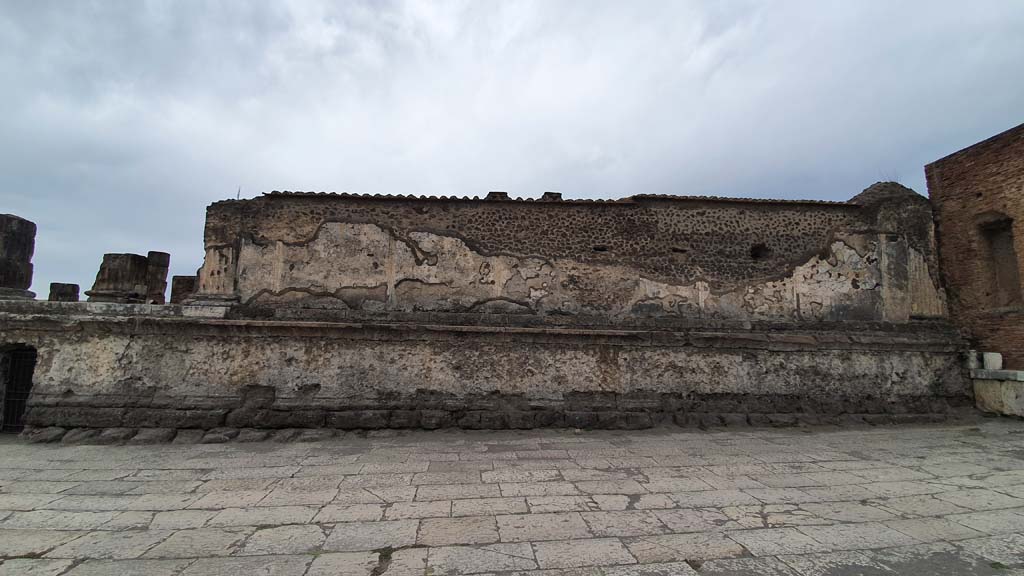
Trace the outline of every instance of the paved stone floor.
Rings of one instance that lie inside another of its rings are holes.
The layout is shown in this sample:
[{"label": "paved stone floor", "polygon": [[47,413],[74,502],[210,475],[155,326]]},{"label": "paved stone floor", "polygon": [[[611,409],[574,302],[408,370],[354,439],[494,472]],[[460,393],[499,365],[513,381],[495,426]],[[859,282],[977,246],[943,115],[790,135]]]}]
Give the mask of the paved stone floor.
[{"label": "paved stone floor", "polygon": [[1024,574],[1024,421],[985,420],[973,425],[705,432],[674,428],[648,431],[398,432],[351,434],[318,443],[167,444],[152,446],[78,446],[30,445],[6,436],[0,443],[0,575],[110,575],[381,576],[476,574],[575,576],[751,575]]}]

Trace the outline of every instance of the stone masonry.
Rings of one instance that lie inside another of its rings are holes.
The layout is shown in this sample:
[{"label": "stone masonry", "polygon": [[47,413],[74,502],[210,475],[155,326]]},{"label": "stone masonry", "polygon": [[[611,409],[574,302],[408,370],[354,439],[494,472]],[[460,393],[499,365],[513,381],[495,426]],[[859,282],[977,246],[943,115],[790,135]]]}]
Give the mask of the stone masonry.
[{"label": "stone masonry", "polygon": [[67,302],[79,302],[79,286],[76,284],[60,283],[51,283],[49,292],[48,301]]},{"label": "stone masonry", "polygon": [[552,192],[534,201],[491,192],[484,200],[283,193],[216,203],[207,210],[206,260],[193,290],[176,280],[171,296],[182,304],[162,305],[169,255],[107,254],[86,302],[0,302],[0,341],[37,351],[25,421],[30,428],[61,426],[194,429],[287,428],[373,429],[412,428],[524,429],[538,427],[639,429],[670,422],[696,426],[749,425],[795,426],[826,422],[940,421],[973,404],[963,370],[962,342],[948,319],[938,270],[930,204],[898,183],[878,183],[844,203],[754,200],[641,195],[614,201],[567,201]]},{"label": "stone masonry", "polygon": [[1024,124],[929,164],[926,169],[930,197],[935,207],[943,276],[950,300],[950,310],[954,321],[961,326],[976,348],[1003,354],[1007,369],[1024,369],[1024,285],[1021,272],[1024,268]]},{"label": "stone masonry", "polygon": [[945,313],[944,297],[939,289],[930,206],[924,198],[897,184],[876,184],[847,203],[753,200],[640,195],[615,201],[514,200],[494,193],[484,200],[291,193],[272,193],[253,200],[223,201],[210,206],[207,214],[205,263],[199,274],[198,303],[220,300],[267,312],[292,307],[340,310],[579,316],[617,323],[637,318],[669,318],[795,321],[873,320],[903,323],[913,317],[942,317]]},{"label": "stone masonry", "polygon": [[17,298],[30,299],[35,297],[34,293],[29,290],[32,282],[33,268],[31,261],[34,252],[36,228],[34,223],[14,215],[6,214],[0,214],[0,298]]}]

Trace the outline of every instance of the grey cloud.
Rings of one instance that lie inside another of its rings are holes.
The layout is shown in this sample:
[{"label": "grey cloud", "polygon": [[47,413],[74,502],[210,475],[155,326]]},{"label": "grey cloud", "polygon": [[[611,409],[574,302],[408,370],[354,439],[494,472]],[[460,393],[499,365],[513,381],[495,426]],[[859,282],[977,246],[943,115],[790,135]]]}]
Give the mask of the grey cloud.
[{"label": "grey cloud", "polygon": [[797,198],[846,199],[876,180],[896,179],[925,193],[921,165],[1023,121],[1024,75],[1015,72],[1024,60],[1024,5],[1007,2],[621,2],[307,2],[11,2],[0,5],[0,212],[14,212],[38,222],[35,291],[45,294],[49,281],[74,281],[88,289],[103,252],[170,251],[173,274],[192,273],[201,263],[204,207],[214,200],[278,189],[473,195],[501,189],[525,197],[556,189],[571,197],[616,197],[641,192]]}]

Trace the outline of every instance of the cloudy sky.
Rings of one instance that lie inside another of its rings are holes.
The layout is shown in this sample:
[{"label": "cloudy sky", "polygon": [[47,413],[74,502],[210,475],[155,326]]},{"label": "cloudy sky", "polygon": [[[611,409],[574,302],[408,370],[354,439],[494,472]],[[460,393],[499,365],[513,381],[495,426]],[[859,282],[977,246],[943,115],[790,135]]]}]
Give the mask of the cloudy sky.
[{"label": "cloudy sky", "polygon": [[89,289],[103,252],[170,251],[173,274],[191,274],[201,263],[204,208],[213,201],[278,189],[405,194],[481,195],[495,189],[530,198],[550,189],[572,197],[619,197],[639,193],[707,194],[757,197],[847,199],[877,180],[896,180],[924,193],[923,164],[1024,121],[1024,2],[1008,1],[665,1],[314,1],[34,1],[0,3],[0,212],[16,213],[38,223],[34,289],[45,299],[50,281],[76,282]]}]

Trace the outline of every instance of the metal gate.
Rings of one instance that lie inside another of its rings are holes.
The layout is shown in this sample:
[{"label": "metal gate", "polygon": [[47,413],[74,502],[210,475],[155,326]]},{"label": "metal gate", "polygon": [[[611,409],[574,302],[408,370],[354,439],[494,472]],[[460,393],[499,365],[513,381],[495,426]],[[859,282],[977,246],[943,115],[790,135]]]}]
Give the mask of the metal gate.
[{"label": "metal gate", "polygon": [[8,364],[4,386],[2,432],[20,432],[24,425],[24,417],[32,383],[32,379],[37,357],[36,350],[29,348],[19,348],[7,352]]}]

